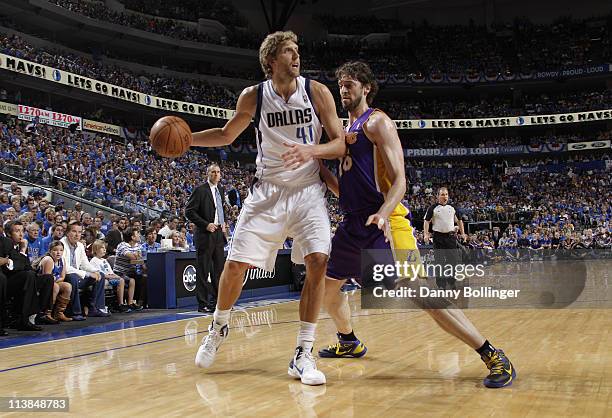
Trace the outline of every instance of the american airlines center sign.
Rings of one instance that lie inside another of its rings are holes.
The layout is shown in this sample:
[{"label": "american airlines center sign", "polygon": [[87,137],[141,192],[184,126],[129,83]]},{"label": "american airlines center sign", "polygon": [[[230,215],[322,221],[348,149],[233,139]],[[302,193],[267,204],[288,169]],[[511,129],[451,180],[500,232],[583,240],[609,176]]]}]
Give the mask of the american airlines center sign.
[{"label": "american airlines center sign", "polygon": [[277,257],[274,270],[270,272],[264,270],[253,266],[249,267],[246,272],[243,284],[243,289],[257,289],[274,286],[287,285],[292,282],[292,272],[291,267],[290,254],[279,254]]},{"label": "american airlines center sign", "polygon": [[253,266],[250,266],[247,270],[243,282],[243,286],[247,284],[251,280],[265,280],[269,279],[273,280],[276,276],[276,269],[270,272]]},{"label": "american airlines center sign", "polygon": [[[292,284],[292,265],[289,252],[278,254],[273,272],[268,272],[256,267],[251,266],[246,271],[243,284],[243,290],[261,289],[269,287],[287,285]],[[174,271],[175,275],[175,286],[176,296],[178,299],[196,296],[196,267],[197,263],[195,258],[176,259]]]}]

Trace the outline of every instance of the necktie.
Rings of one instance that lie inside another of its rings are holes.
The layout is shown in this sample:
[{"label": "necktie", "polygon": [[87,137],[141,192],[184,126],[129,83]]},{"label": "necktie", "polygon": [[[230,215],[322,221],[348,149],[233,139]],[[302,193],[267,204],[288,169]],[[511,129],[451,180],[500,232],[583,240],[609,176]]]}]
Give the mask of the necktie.
[{"label": "necktie", "polygon": [[224,223],[223,209],[221,196],[219,191],[218,188],[215,188],[215,193],[216,209],[218,217],[218,221],[220,225]]}]

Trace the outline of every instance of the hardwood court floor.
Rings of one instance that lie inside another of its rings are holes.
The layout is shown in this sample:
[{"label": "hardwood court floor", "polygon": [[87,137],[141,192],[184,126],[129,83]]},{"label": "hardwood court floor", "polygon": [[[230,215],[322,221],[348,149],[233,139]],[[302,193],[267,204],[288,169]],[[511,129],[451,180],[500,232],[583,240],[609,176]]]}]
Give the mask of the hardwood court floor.
[{"label": "hardwood court floor", "polygon": [[[605,417],[612,411],[612,317],[607,310],[492,310],[468,311],[468,315],[489,339],[508,353],[518,371],[518,378],[512,387],[495,390],[485,389],[481,383],[486,371],[480,359],[474,352],[440,330],[424,312],[415,311],[354,310],[355,331],[368,345],[369,353],[362,359],[319,360],[318,364],[328,378],[327,386],[307,387],[288,377],[286,372],[295,342],[297,326],[297,301],[265,307],[233,312],[231,336],[222,347],[212,369],[205,371],[194,367],[194,355],[210,319],[205,317],[0,350],[0,396],[69,396],[71,414],[94,416],[284,416],[312,417],[318,416],[358,417],[441,416],[475,417],[490,416],[578,416]],[[323,315],[318,331],[317,348],[332,341],[334,333],[332,321]],[[355,294],[350,301],[359,307],[359,298]]]}]

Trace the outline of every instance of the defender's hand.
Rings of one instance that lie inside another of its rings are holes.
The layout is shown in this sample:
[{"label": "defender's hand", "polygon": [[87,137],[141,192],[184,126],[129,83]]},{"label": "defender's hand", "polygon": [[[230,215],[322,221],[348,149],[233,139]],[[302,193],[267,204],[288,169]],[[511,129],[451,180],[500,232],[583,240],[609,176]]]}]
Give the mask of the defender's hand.
[{"label": "defender's hand", "polygon": [[284,167],[293,169],[294,170],[298,168],[309,161],[313,160],[313,148],[312,146],[297,144],[292,144],[290,145],[285,143],[284,146],[288,148],[288,150],[280,156],[284,162]]},{"label": "defender's hand", "polygon": [[378,229],[383,231],[385,237],[385,241],[389,243],[390,237],[390,229],[388,220],[387,220],[379,214],[378,213],[370,215],[367,220],[365,226],[373,225],[377,225]]}]

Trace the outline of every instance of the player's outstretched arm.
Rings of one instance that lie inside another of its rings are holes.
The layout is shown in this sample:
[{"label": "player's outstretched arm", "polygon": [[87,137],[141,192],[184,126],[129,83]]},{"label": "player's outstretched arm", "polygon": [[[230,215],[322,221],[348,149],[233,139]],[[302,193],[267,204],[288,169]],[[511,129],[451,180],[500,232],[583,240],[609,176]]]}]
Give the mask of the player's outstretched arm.
[{"label": "player's outstretched arm", "polygon": [[243,90],[238,100],[234,116],[221,128],[215,128],[193,133],[193,137],[192,146],[199,147],[216,147],[230,145],[250,124],[256,111],[257,97],[257,86],[251,86]]},{"label": "player's outstretched arm", "polygon": [[329,143],[314,145],[303,145],[297,144],[287,145],[287,151],[282,156],[285,163],[285,167],[297,168],[303,164],[315,158],[322,159],[336,159],[344,156],[346,152],[346,146],[344,136],[344,131],[340,120],[337,115],[335,103],[332,94],[326,86],[316,81],[311,81],[311,89],[314,105],[318,111],[319,117],[327,135],[330,139]]},{"label": "player's outstretched arm", "polygon": [[377,147],[383,160],[392,185],[385,197],[385,201],[376,214],[370,216],[375,218],[372,223],[380,225],[379,222],[381,218],[384,224],[394,209],[400,202],[406,192],[406,183],[403,152],[394,122],[383,112],[377,111],[372,114],[363,128],[367,136]]}]

